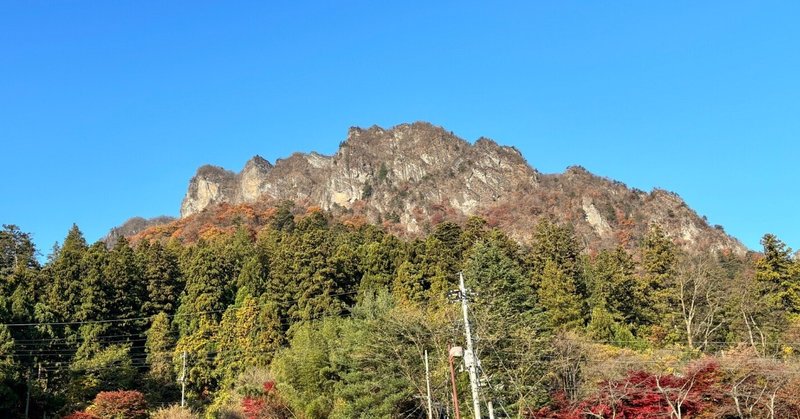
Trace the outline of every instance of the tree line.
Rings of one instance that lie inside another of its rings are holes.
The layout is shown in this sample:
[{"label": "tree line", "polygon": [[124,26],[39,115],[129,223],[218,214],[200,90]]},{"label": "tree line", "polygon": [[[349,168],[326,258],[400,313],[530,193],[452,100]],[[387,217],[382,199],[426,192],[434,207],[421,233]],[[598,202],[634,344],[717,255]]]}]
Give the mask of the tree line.
[{"label": "tree line", "polygon": [[[425,375],[421,358],[429,350],[435,409],[442,418],[453,411],[447,349],[464,341],[459,309],[446,298],[457,286],[458,272],[463,272],[473,293],[471,307],[486,396],[494,400],[500,417],[625,417],[644,412],[660,412],[676,418],[711,411],[720,417],[777,417],[800,406],[790,387],[800,383],[796,351],[800,342],[800,263],[775,235],[763,236],[763,253],[742,258],[722,251],[684,253],[654,224],[633,253],[622,248],[582,249],[571,227],[545,219],[536,226],[531,243],[518,243],[477,217],[461,225],[445,221],[418,239],[401,239],[374,226],[345,226],[318,209],[295,215],[292,203],[281,204],[268,226],[256,232],[244,227],[188,245],[175,240],[130,242],[123,237],[109,249],[103,241],[89,245],[76,225],[42,264],[29,234],[10,224],[0,232],[0,411],[8,417],[65,415],[77,411],[93,412],[98,395],[120,390],[140,392],[152,410],[179,402],[183,377],[190,410],[211,417],[289,417],[322,418],[425,417]],[[459,373],[455,379],[463,411],[469,411],[467,377]]]}]

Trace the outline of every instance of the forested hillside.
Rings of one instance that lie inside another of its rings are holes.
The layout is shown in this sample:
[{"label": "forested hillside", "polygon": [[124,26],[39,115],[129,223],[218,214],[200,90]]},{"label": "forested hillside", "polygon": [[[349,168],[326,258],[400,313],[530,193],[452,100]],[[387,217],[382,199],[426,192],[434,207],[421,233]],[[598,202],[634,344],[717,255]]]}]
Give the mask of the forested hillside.
[{"label": "forested hillside", "polygon": [[[764,235],[763,254],[738,255],[730,252],[685,252],[654,223],[641,238],[607,250],[585,249],[572,226],[544,217],[521,244],[478,217],[432,225],[429,233],[416,238],[394,235],[380,226],[342,221],[319,209],[300,210],[290,201],[264,212],[259,227],[240,221],[230,229],[209,229],[187,243],[163,234],[118,239],[110,250],[103,241],[89,245],[76,225],[42,264],[28,234],[9,224],[0,233],[0,405],[2,417],[111,417],[338,418],[425,418],[427,413],[424,353],[429,352],[434,417],[454,417],[448,347],[465,345],[462,307],[451,300],[461,271],[466,278],[477,357],[481,360],[482,405],[491,400],[497,417],[546,418],[623,417],[800,418],[800,320],[800,265],[789,248],[773,235]],[[455,387],[463,417],[472,410],[468,378],[455,357]],[[186,409],[179,409],[182,382],[185,386]]]}]

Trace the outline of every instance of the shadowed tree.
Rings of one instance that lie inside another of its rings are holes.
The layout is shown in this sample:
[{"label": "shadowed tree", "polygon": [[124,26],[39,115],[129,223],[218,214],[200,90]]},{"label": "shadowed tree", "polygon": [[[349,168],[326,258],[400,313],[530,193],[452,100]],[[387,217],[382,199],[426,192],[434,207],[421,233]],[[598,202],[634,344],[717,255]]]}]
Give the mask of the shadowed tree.
[{"label": "shadowed tree", "polygon": [[143,279],[146,283],[147,297],[142,307],[143,315],[154,315],[161,312],[168,313],[174,313],[177,307],[181,290],[183,286],[181,279],[181,274],[177,255],[169,248],[165,247],[158,242],[140,245],[137,251],[142,264],[141,268]]}]

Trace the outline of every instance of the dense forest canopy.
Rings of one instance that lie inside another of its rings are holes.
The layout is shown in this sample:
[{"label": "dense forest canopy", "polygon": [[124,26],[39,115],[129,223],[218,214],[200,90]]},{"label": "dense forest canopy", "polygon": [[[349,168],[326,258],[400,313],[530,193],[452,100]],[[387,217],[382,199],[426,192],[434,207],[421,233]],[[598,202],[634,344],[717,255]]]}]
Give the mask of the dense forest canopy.
[{"label": "dense forest canopy", "polygon": [[[461,307],[447,298],[463,272],[470,290],[470,313],[481,370],[483,402],[493,401],[496,417],[745,417],[800,417],[800,360],[800,263],[775,235],[764,235],[762,254],[740,257],[723,253],[684,253],[655,224],[636,247],[601,249],[582,249],[571,226],[545,220],[537,225],[529,243],[516,242],[477,217],[460,224],[444,221],[420,239],[400,238],[372,225],[343,225],[317,209],[298,215],[289,201],[276,208],[268,226],[255,232],[243,224],[232,233],[210,234],[192,245],[173,240],[119,240],[109,249],[103,241],[89,245],[76,225],[42,264],[28,234],[9,224],[0,233],[0,410],[3,416],[142,417],[190,417],[190,413],[210,417],[271,417],[330,418],[425,417],[427,413],[424,352],[429,352],[434,416],[454,417],[448,347],[465,345]],[[455,385],[463,415],[471,411],[468,379],[456,364]],[[178,408],[184,383],[187,409]]]}]

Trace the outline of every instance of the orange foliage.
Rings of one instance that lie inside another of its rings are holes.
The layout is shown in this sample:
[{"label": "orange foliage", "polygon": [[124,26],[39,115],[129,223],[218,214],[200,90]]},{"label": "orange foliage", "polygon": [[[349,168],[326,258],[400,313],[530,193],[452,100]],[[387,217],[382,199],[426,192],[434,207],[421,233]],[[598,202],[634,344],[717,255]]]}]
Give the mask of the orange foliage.
[{"label": "orange foliage", "polygon": [[626,248],[630,247],[634,229],[635,228],[635,224],[634,220],[626,216],[624,212],[619,208],[615,208],[615,214],[618,227],[615,233],[616,238],[620,246]]},{"label": "orange foliage", "polygon": [[235,231],[229,227],[225,228],[212,225],[208,225],[200,229],[199,235],[199,239],[207,241],[214,241],[222,237],[232,234]]},{"label": "orange foliage", "polygon": [[353,215],[355,216],[345,217],[341,220],[342,224],[355,229],[359,229],[367,224],[368,224],[368,220],[362,215]]}]

